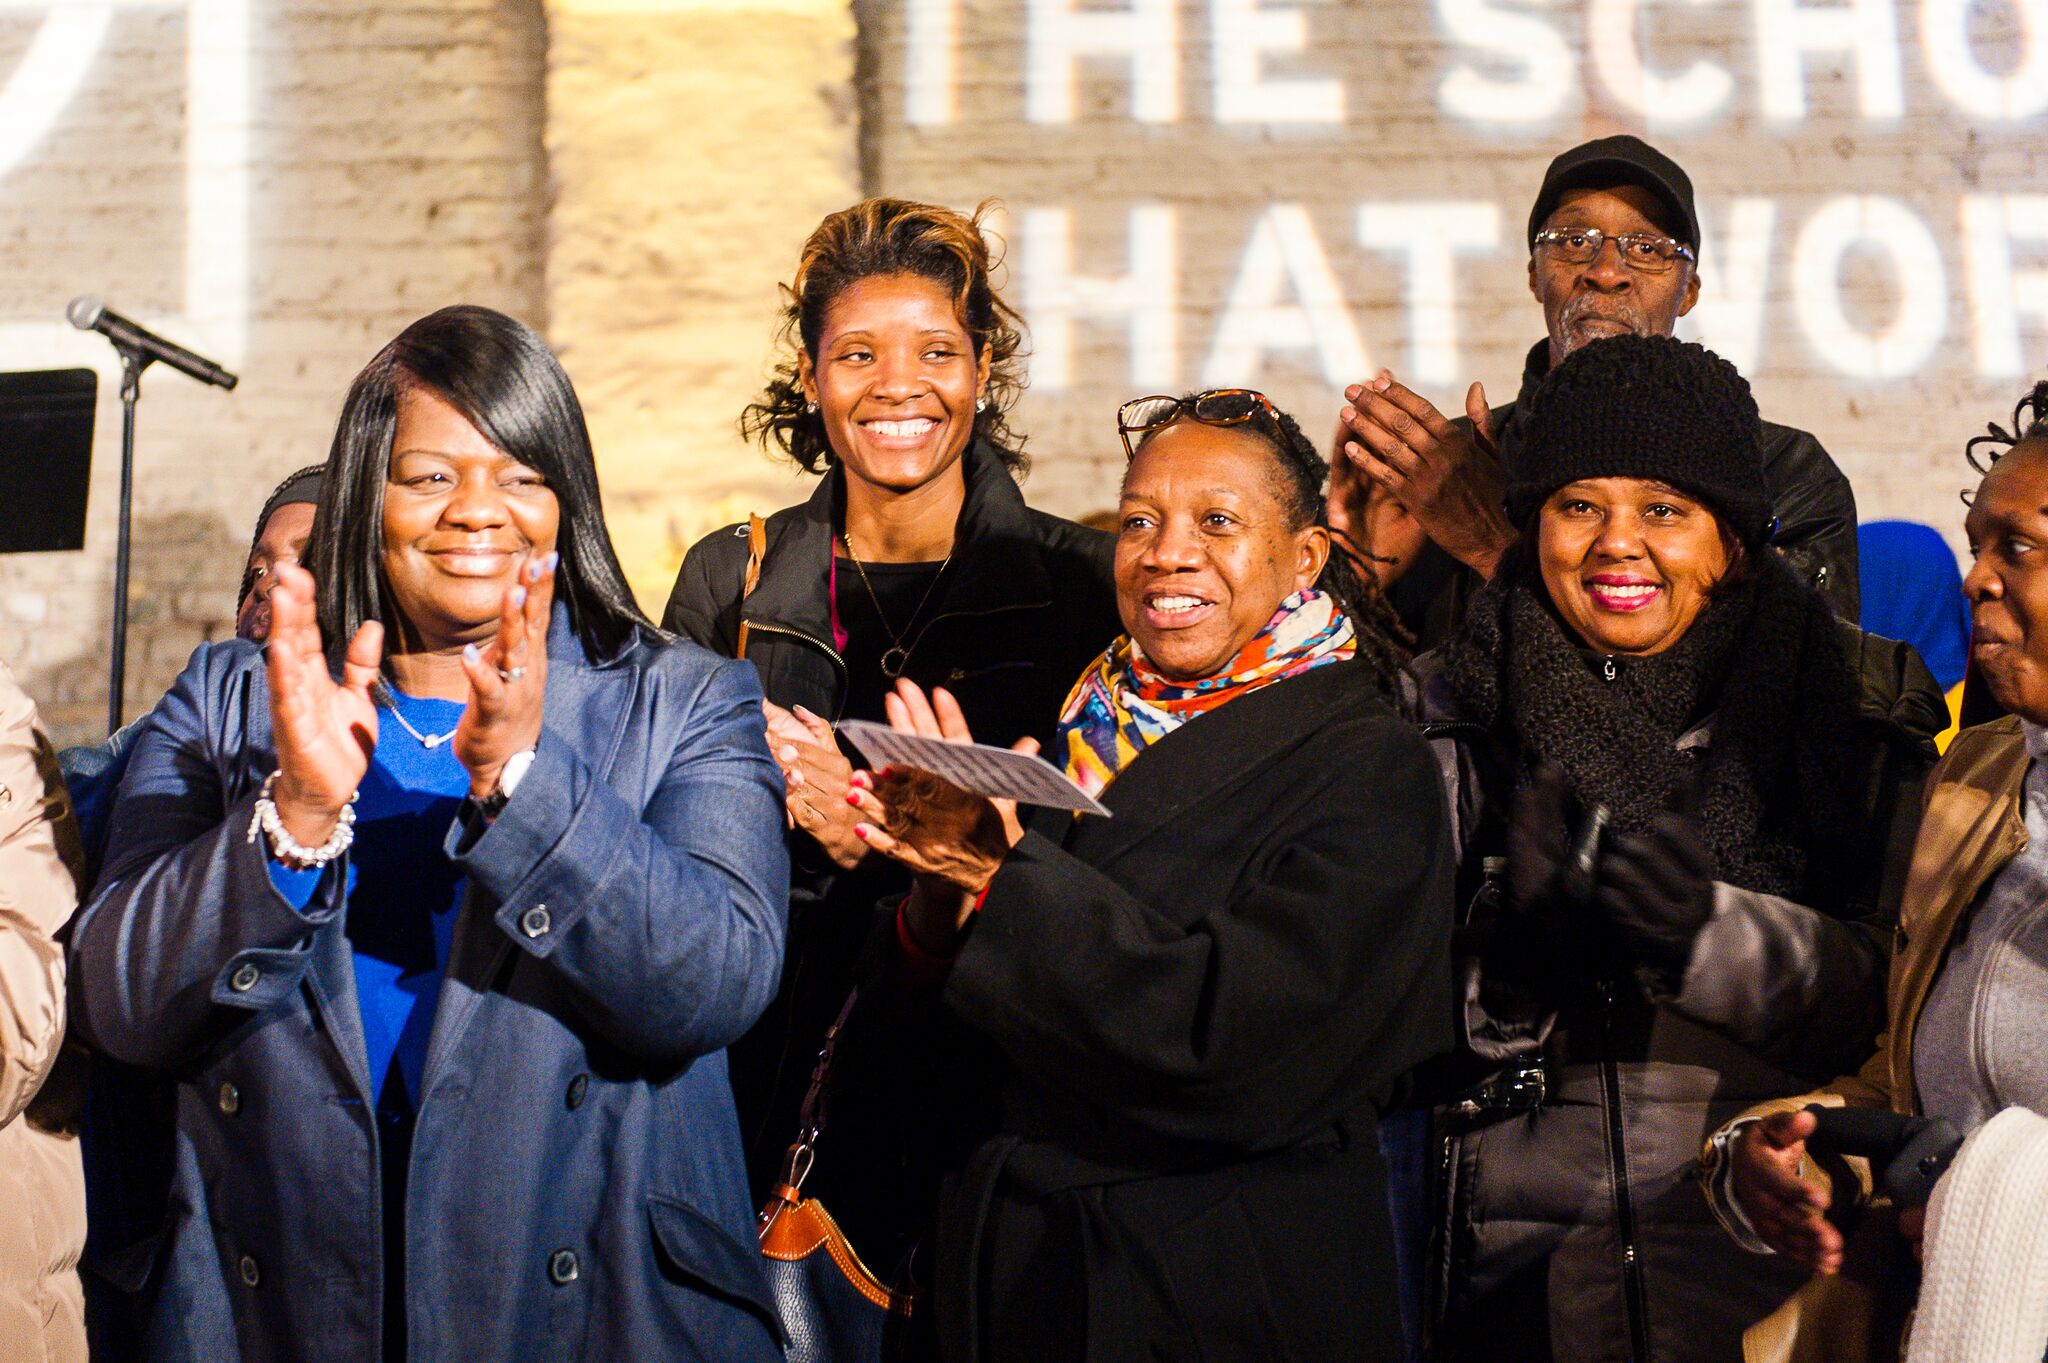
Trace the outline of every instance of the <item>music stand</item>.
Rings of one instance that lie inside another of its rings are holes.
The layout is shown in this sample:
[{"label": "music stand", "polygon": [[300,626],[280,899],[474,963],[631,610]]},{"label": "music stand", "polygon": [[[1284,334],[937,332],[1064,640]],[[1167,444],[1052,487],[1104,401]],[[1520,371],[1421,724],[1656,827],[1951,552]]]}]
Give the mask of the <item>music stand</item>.
[{"label": "music stand", "polygon": [[0,374],[0,553],[76,551],[84,548],[98,375],[88,368]]}]

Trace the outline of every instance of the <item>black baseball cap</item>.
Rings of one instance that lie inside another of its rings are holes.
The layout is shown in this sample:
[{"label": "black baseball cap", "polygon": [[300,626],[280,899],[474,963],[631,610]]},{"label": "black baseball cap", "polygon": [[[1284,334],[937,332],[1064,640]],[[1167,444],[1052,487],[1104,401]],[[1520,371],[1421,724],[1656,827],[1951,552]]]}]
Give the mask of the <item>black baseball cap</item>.
[{"label": "black baseball cap", "polygon": [[1550,163],[1527,224],[1529,245],[1566,192],[1577,189],[1638,185],[1655,195],[1671,216],[1666,230],[1697,252],[1701,242],[1692,184],[1685,171],[1665,155],[1633,135],[1621,134],[1586,142],[1559,155]]}]

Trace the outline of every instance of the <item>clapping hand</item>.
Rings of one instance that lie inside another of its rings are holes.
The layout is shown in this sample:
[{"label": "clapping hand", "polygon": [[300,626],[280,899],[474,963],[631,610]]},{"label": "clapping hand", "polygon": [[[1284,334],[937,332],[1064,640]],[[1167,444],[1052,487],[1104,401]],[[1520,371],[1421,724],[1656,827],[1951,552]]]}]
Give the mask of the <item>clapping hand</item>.
[{"label": "clapping hand", "polygon": [[763,700],[770,748],[784,776],[786,815],[789,826],[809,833],[837,866],[849,870],[868,856],[869,846],[855,833],[862,815],[846,798],[852,787],[853,767],[838,747],[830,723],[802,707],[789,710]]},{"label": "clapping hand", "polygon": [[268,643],[267,663],[273,737],[279,767],[272,797],[286,832],[304,848],[324,845],[361,784],[377,741],[378,719],[372,690],[380,675],[384,628],[376,621],[365,621],[348,644],[340,683],[331,676],[317,619],[314,580],[295,564],[280,564],[271,594],[272,628]]},{"label": "clapping hand", "polygon": [[1490,579],[1497,570],[1502,557],[1519,536],[1503,510],[1506,480],[1482,386],[1476,382],[1468,389],[1465,406],[1472,430],[1460,430],[1430,403],[1383,371],[1371,381],[1346,388],[1347,405],[1340,417],[1351,436],[1342,448],[1357,468],[1395,497],[1442,549]]},{"label": "clapping hand", "polygon": [[[866,844],[909,867],[919,878],[911,900],[914,933],[920,941],[933,944],[954,941],[964,929],[977,899],[1023,834],[1015,802],[973,795],[932,774],[907,768],[890,768],[878,773],[856,772],[848,800],[864,816],[856,831]],[[935,689],[929,700],[916,684],[903,679],[885,702],[892,728],[964,744],[974,741],[958,702],[944,689]],[[1014,745],[1016,752],[1037,753],[1037,741],[1027,738]]]},{"label": "clapping hand", "polygon": [[504,595],[496,637],[487,645],[470,644],[463,652],[462,665],[471,687],[470,699],[453,738],[453,751],[471,775],[470,798],[480,801],[496,791],[503,766],[514,754],[534,748],[540,739],[547,668],[547,640],[559,554],[553,552],[529,559],[519,573],[519,582]]}]

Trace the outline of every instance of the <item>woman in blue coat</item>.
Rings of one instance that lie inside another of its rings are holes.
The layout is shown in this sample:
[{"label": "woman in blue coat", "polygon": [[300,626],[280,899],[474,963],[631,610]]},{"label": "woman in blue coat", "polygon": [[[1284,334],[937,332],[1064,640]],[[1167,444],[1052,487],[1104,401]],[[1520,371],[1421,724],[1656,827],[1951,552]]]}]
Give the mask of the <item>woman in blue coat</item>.
[{"label": "woman in blue coat", "polygon": [[105,873],[73,936],[74,1012],[91,1045],[177,1079],[177,1173],[168,1225],[130,1276],[155,1296],[153,1358],[284,1361],[778,1359],[778,1324],[760,1269],[723,1051],[769,1002],[779,975],[786,887],[781,781],[762,738],[754,671],[660,636],[634,609],[602,521],[588,436],[569,380],[531,330],[484,308],[449,308],[418,321],[369,363],[346,398],[305,570],[281,570],[268,652],[237,642],[202,650],[145,728],[114,811]]}]

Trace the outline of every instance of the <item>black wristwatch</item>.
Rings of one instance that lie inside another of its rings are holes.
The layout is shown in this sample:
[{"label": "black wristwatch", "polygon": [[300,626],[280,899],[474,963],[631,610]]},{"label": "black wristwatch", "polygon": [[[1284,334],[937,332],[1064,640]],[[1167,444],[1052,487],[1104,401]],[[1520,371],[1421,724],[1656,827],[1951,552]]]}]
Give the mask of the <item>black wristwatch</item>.
[{"label": "black wristwatch", "polygon": [[536,756],[534,749],[527,749],[508,758],[503,766],[497,786],[483,798],[474,802],[477,811],[486,821],[495,820],[506,807],[515,789],[530,768]]}]

